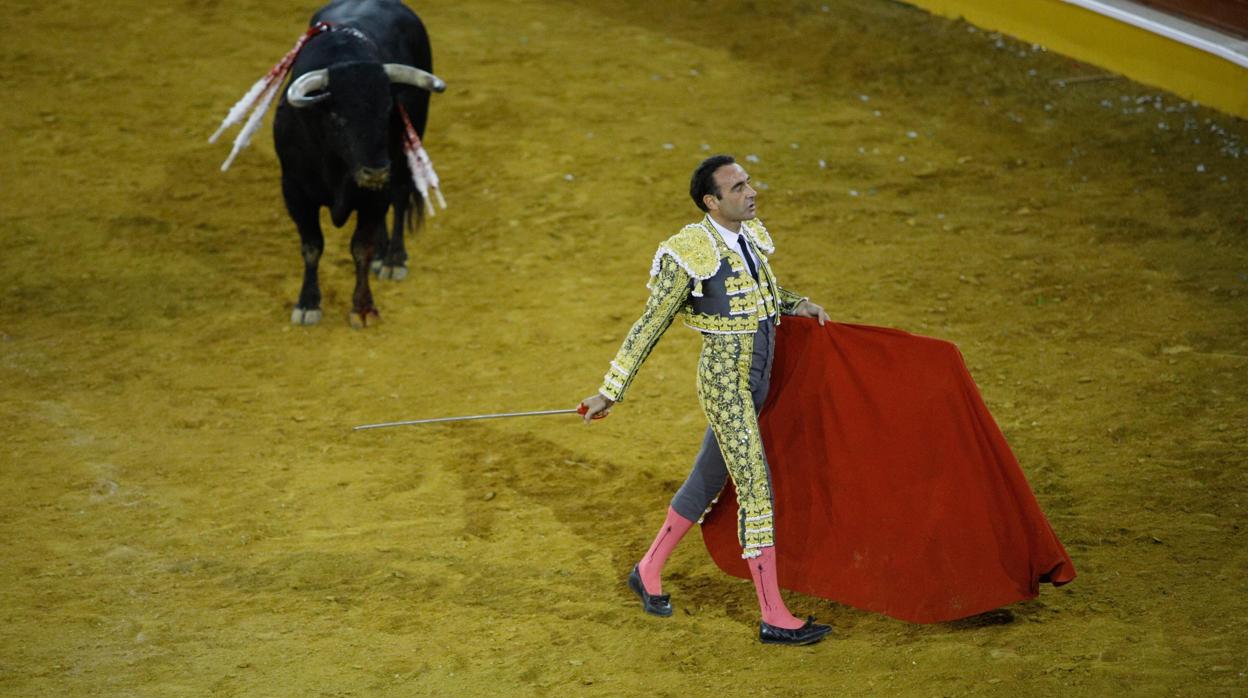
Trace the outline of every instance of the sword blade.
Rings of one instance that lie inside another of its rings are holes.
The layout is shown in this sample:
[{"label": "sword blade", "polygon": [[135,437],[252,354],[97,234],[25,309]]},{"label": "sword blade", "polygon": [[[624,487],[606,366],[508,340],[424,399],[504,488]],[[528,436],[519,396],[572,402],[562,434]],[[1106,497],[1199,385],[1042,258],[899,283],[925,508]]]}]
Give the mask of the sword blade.
[{"label": "sword blade", "polygon": [[490,419],[548,415],[578,413],[578,408],[570,409],[546,410],[534,411],[488,414],[411,420],[354,426],[352,430],[362,430],[403,426],[464,421]]}]

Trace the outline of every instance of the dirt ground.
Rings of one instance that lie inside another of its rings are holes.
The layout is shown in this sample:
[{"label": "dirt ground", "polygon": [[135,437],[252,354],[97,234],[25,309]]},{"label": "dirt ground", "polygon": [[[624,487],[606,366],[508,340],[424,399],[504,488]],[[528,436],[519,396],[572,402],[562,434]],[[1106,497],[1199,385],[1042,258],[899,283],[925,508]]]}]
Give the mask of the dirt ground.
[{"label": "dirt ground", "polygon": [[[318,4],[197,0],[163,3],[12,0],[0,52],[0,237],[0,468],[0,693],[7,696],[394,695],[1243,695],[1248,692],[1248,536],[1248,195],[1248,124],[1147,87],[1107,76],[1089,66],[893,2],[471,0],[420,4],[447,92],[434,98],[426,141],[450,203],[418,235],[408,280],[374,283],[382,324],[351,330],[349,231],[327,228],[324,322],[309,329],[288,324],[301,273],[297,235],[283,210],[268,125],[225,175],[217,170],[229,146],[205,142],[231,105],[293,42]],[[706,154],[736,153],[760,185],[759,211],[779,242],[773,263],[783,283],[824,303],[836,320],[890,326],[956,341],[1081,576],[1014,608],[1015,622],[912,625],[792,593],[789,606],[835,625],[832,640],[802,649],[759,646],[752,588],[717,571],[695,534],[677,550],[665,579],[678,610],[670,621],[644,616],[623,583],[694,455],[704,422],[693,393],[696,333],[673,327],[614,416],[590,428],[562,417],[351,433],[352,424],[479,412],[570,407],[594,389],[640,304],[654,245],[694,217],[686,177]]]}]

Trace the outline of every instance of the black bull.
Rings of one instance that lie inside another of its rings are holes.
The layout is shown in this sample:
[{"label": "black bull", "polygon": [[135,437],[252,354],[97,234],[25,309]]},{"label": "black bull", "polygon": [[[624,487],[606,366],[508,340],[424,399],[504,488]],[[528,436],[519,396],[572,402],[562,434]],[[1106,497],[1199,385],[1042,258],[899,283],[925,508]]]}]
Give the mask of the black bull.
[{"label": "black bull", "polygon": [[[404,129],[398,107],[403,105],[418,135],[424,136],[430,96],[428,89],[394,81],[388,71],[396,64],[432,71],[431,49],[425,27],[416,14],[396,0],[338,0],[317,11],[310,23],[329,22],[334,30],[312,36],[297,57],[291,72],[291,85],[280,102],[274,120],[274,140],[282,171],[282,190],[286,207],[299,232],[304,268],[302,288],[290,320],[296,324],[315,324],[321,318],[318,264],[325,244],[319,218],[320,207],[329,207],[334,227],[342,227],[354,211],[357,224],[350,243],[356,278],[350,324],[361,327],[378,318],[369,283],[370,261],[380,259],[382,276],[401,278],[405,271],[404,229],[421,216],[423,201],[414,184],[404,152]],[[393,206],[392,231],[387,235],[385,213]]]}]

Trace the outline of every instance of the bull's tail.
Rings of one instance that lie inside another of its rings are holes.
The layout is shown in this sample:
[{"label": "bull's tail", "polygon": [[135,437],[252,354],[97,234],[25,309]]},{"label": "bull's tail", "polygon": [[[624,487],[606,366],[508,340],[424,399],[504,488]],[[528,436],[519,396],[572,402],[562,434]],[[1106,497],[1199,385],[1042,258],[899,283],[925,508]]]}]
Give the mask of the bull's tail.
[{"label": "bull's tail", "polygon": [[409,235],[414,235],[423,224],[425,212],[424,207],[425,203],[424,198],[419,191],[413,191],[410,196],[407,209],[404,214],[404,225]]}]

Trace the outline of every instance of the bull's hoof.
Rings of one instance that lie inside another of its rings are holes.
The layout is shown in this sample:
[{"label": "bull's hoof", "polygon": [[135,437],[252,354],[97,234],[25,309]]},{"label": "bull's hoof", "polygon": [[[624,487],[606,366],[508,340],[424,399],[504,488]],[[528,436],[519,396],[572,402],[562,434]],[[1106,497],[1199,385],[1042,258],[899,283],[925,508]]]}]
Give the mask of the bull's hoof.
[{"label": "bull's hoof", "polygon": [[365,310],[354,310],[350,313],[349,320],[351,327],[358,329],[363,329],[370,326],[375,326],[379,324],[380,320],[379,312],[374,308],[370,308]]},{"label": "bull's hoof", "polygon": [[406,278],[408,270],[405,265],[400,264],[395,266],[383,265],[377,273],[378,278],[396,281],[400,281]]},{"label": "bull's hoof", "polygon": [[318,324],[322,317],[322,311],[318,308],[308,309],[297,307],[292,310],[291,319],[291,324],[307,326]]},{"label": "bull's hoof", "polygon": [[380,259],[373,259],[370,263],[370,271],[375,275],[380,275],[381,271],[383,267],[383,261]]}]

